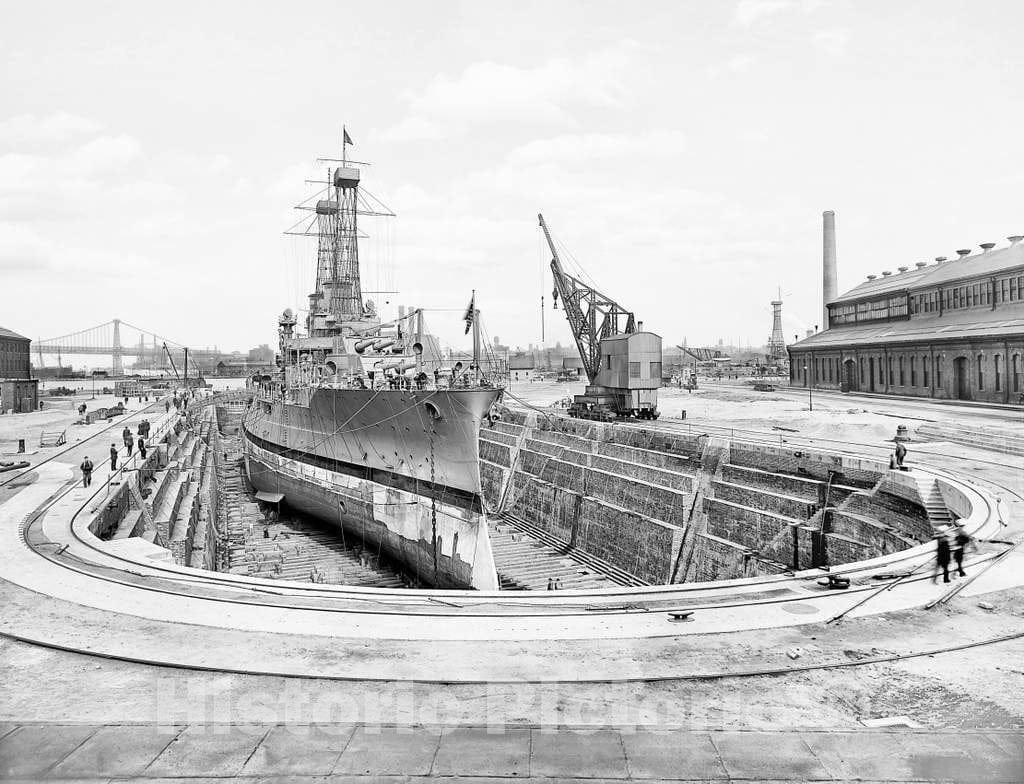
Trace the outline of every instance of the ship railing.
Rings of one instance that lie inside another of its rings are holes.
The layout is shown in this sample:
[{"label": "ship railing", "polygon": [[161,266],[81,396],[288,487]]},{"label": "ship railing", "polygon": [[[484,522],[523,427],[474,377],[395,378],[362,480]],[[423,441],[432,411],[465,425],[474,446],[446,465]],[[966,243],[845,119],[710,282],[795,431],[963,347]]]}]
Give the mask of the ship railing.
[{"label": "ship railing", "polygon": [[466,377],[457,377],[453,379],[446,376],[442,376],[436,379],[429,378],[420,380],[406,376],[394,376],[382,378],[376,376],[372,381],[368,378],[355,380],[325,381],[318,386],[323,388],[382,391],[386,390],[431,391],[477,389],[492,389],[503,385],[493,383],[486,379],[478,380]]},{"label": "ship railing", "polygon": [[280,382],[266,382],[251,385],[249,390],[255,399],[265,402],[273,402],[287,400],[294,402],[296,390],[300,387],[308,389],[323,388],[345,390],[369,390],[376,391],[391,390],[424,391],[487,389],[501,388],[505,384],[493,382],[485,378],[479,380],[465,376],[454,377],[442,376],[436,379],[429,378],[418,380],[405,376],[393,376],[384,378],[376,377],[372,379],[361,377],[337,380],[325,380],[315,384],[305,384],[289,387]]}]

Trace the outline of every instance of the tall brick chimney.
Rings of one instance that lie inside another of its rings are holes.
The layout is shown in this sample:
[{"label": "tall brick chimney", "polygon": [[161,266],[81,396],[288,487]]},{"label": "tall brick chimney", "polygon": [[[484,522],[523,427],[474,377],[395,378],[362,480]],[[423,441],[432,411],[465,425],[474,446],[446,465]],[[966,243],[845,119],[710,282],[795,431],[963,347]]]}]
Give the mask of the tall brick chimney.
[{"label": "tall brick chimney", "polygon": [[833,211],[829,210],[823,213],[823,319],[822,324],[827,328],[829,323],[827,304],[838,296],[837,285],[837,271],[835,225],[835,215]]}]

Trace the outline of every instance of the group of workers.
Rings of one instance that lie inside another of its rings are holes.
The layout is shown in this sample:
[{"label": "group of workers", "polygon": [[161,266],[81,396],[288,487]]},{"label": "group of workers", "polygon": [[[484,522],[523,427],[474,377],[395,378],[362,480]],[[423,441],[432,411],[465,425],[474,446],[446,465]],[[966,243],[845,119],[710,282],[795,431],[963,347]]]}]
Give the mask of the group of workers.
[{"label": "group of workers", "polygon": [[[148,449],[148,441],[151,430],[151,422],[145,417],[139,423],[134,436],[130,427],[126,425],[122,431],[122,440],[128,458],[136,447],[142,460],[147,459]],[[95,466],[93,461],[86,455],[79,466],[82,473],[82,487],[90,487]],[[109,452],[110,458],[110,469],[112,473],[117,470],[119,458],[119,450],[116,443],[111,443]],[[166,407],[169,409],[169,402]]]}]

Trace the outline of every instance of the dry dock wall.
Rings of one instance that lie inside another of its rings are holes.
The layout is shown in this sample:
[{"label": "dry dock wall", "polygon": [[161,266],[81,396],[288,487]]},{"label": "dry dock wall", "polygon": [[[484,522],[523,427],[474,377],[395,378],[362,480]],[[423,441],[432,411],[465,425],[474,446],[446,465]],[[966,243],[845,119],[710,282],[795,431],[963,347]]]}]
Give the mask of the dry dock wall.
[{"label": "dry dock wall", "polygon": [[742,442],[723,443],[719,457],[701,468],[707,437],[652,432],[632,426],[549,418],[536,413],[506,412],[502,420],[482,429],[480,445],[482,485],[489,509],[520,517],[559,540],[653,583],[712,580],[775,574],[788,570],[846,563],[885,555],[928,540],[932,526],[914,477],[890,470],[883,462],[815,450]]},{"label": "dry dock wall", "polygon": [[[207,483],[207,496],[201,492],[201,479],[206,472],[210,451],[206,443],[211,422],[202,422],[198,431],[184,430],[179,421],[163,442],[153,445],[145,461],[138,465],[138,469],[125,472],[116,488],[89,524],[90,531],[101,540],[140,537],[170,551],[176,564],[212,568],[216,563],[217,538],[215,529],[208,525],[207,497],[214,489]],[[146,514],[137,505],[132,496],[133,483],[142,499]],[[147,514],[153,521],[153,527],[147,527],[145,520]]]},{"label": "dry dock wall", "polygon": [[482,487],[490,509],[516,515],[574,548],[601,559],[651,584],[670,582],[691,507],[699,446],[695,439],[657,438],[636,429],[617,429],[597,423],[547,419],[516,412],[507,412],[503,420],[482,430],[480,444]]}]

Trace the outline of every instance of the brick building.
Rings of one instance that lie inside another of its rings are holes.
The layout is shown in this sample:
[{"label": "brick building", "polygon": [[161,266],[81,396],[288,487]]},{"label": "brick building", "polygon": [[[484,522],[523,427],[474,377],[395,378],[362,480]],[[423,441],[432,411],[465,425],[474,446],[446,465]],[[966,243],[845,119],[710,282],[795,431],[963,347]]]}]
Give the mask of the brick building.
[{"label": "brick building", "polygon": [[1024,388],[1024,237],[1012,236],[1008,247],[996,249],[993,243],[983,243],[980,254],[960,249],[957,260],[944,259],[868,276],[868,280],[828,303],[828,328],[788,347],[791,363],[791,384],[796,386],[901,395],[1008,403],[1021,402]]},{"label": "brick building", "polygon": [[21,413],[35,410],[38,406],[38,381],[31,378],[30,347],[30,339],[0,326],[0,414],[9,411]]}]

